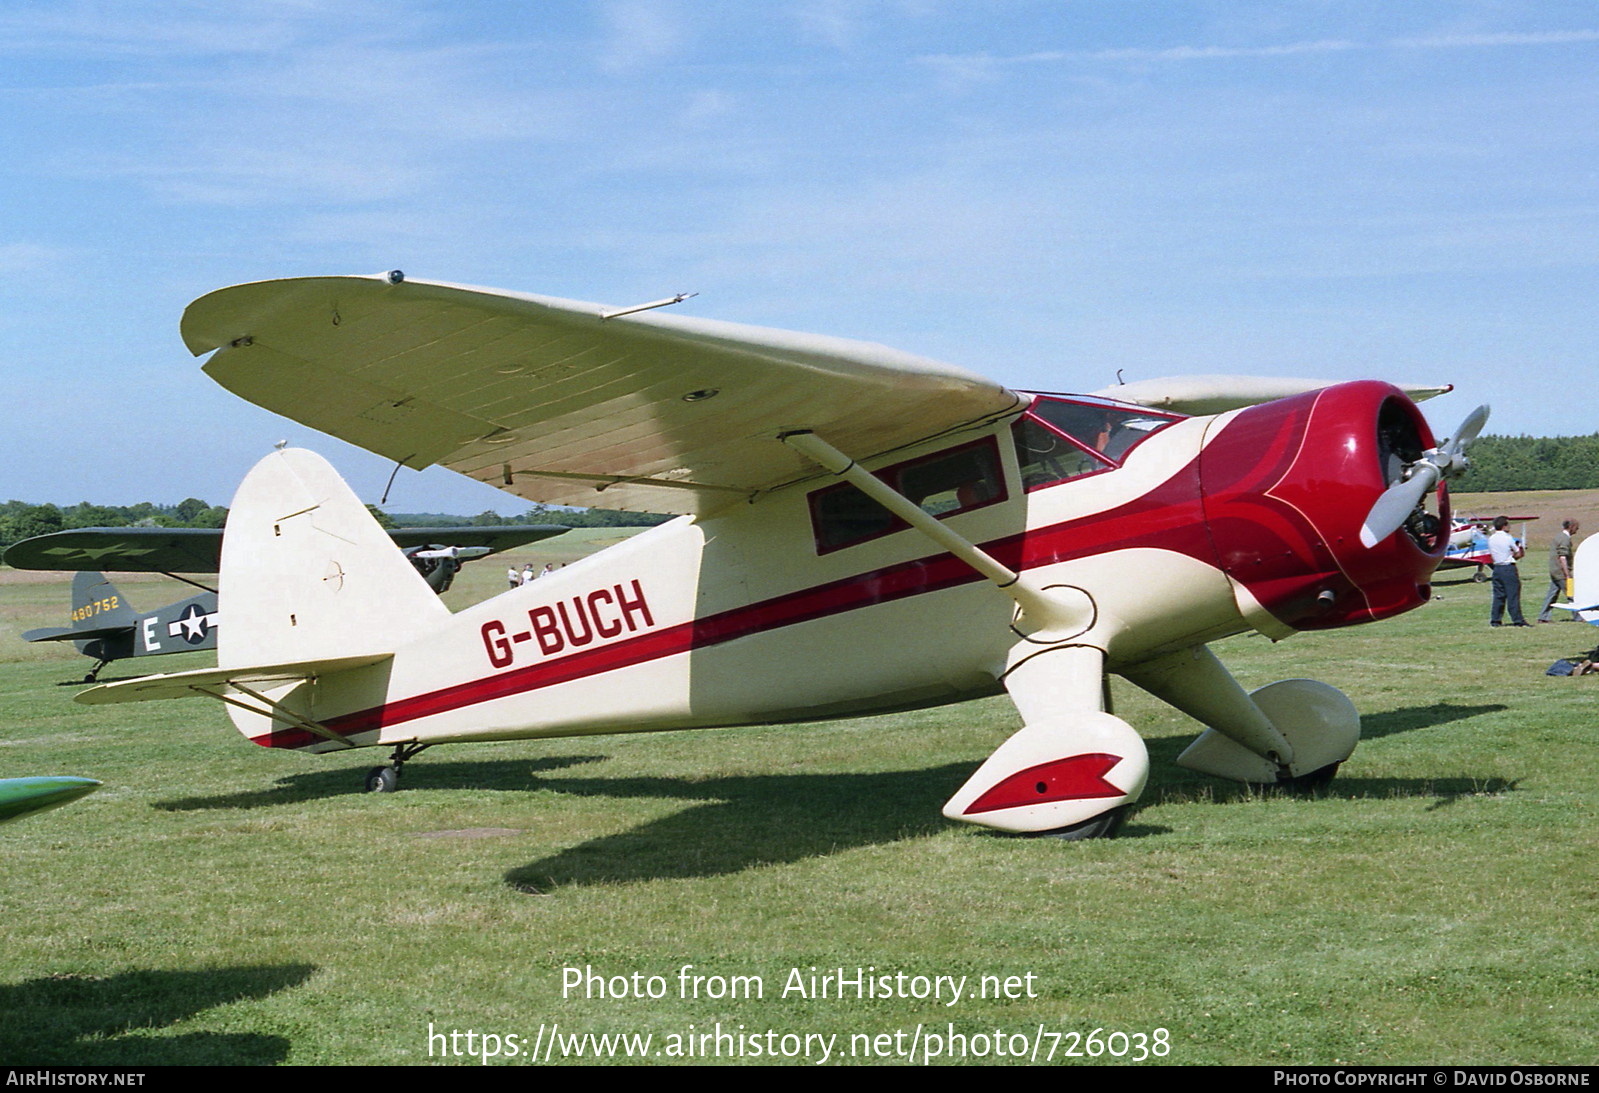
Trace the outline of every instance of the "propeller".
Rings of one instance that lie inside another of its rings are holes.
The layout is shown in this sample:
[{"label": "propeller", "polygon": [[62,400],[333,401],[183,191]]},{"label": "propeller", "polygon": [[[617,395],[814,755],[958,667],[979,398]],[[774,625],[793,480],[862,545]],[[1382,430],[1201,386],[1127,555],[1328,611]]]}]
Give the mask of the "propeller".
[{"label": "propeller", "polygon": [[1370,549],[1399,529],[1439,481],[1463,472],[1470,465],[1463,452],[1480,432],[1489,417],[1490,407],[1483,404],[1470,413],[1451,437],[1442,444],[1423,453],[1419,459],[1407,466],[1405,476],[1381,494],[1366,517],[1360,532],[1361,544]]}]

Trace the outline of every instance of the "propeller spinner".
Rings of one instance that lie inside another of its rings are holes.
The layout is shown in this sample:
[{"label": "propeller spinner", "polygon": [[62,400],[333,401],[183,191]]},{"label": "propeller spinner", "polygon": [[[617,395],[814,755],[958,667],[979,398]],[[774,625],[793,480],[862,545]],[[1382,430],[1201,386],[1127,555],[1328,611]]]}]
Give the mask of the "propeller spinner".
[{"label": "propeller spinner", "polygon": [[1460,474],[1470,465],[1464,450],[1478,435],[1489,417],[1490,408],[1487,404],[1477,407],[1444,443],[1423,453],[1420,458],[1406,466],[1404,477],[1383,492],[1372,507],[1361,528],[1360,539],[1363,546],[1371,548],[1399,529],[1439,481]]}]

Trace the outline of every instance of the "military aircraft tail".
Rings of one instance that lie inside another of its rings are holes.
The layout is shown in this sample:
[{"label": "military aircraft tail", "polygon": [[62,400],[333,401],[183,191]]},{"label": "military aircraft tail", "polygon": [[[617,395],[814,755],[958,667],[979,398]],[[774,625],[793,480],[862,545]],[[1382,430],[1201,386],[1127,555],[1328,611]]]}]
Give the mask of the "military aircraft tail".
[{"label": "military aircraft tail", "polygon": [[318,455],[298,448],[273,452],[254,467],[236,492],[223,539],[218,598],[228,621],[217,642],[219,669],[387,654],[444,623],[451,613],[332,467]]},{"label": "military aircraft tail", "polygon": [[77,571],[73,581],[69,626],[36,628],[23,633],[22,638],[29,642],[54,641],[71,641],[79,652],[99,661],[85,680],[92,682],[100,668],[114,660],[134,655],[134,636],[138,615],[123,596],[104,574],[96,571]]},{"label": "military aircraft tail", "polygon": [[134,627],[138,614],[104,573],[89,571],[77,571],[73,577],[70,621],[74,628],[85,630],[115,627]]}]

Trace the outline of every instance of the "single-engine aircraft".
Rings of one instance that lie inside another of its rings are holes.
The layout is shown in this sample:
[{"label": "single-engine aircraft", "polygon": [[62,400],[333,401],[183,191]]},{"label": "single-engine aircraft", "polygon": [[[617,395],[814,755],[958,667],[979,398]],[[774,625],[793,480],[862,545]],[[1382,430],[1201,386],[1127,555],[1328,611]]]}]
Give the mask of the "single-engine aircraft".
[{"label": "single-engine aircraft", "polygon": [[329,464],[304,449],[272,452],[247,475],[234,498],[223,543],[218,667],[99,686],[77,695],[86,704],[203,695],[225,702],[239,731],[260,745],[323,752],[370,745],[392,748],[390,762],[369,772],[368,789],[395,789],[402,764],[433,743],[786,722],[944,703],[1007,690],[1024,721],[947,803],[944,815],[1009,832],[1110,835],[1144,788],[1149,758],[1139,735],[1110,709],[1106,672],[1116,672],[1208,726],[1179,761],[1194,769],[1255,784],[1322,782],[1352,753],[1361,729],[1353,704],[1331,685],[1294,678],[1246,693],[1208,648],[1221,637],[1254,630],[1273,638],[1387,618],[1424,604],[1450,527],[1443,479],[1465,468],[1463,449],[1487,420],[1483,406],[1441,445],[1406,391],[1386,383],[1197,378],[1114,388],[1089,397],[1019,393],[965,370],[872,344],[656,313],[587,303],[386,276],[244,283],[200,298],[185,311],[182,336],[213,379],[248,400],[416,469],[438,463],[532,501],[678,512],[680,518],[452,616],[430,593]]},{"label": "single-engine aircraft", "polygon": [[[1492,563],[1488,546],[1488,533],[1495,517],[1470,517],[1454,516],[1446,552],[1440,563],[1439,569],[1477,567],[1472,579],[1479,584],[1489,580],[1489,568]],[[1509,519],[1523,523],[1521,534],[1515,541],[1520,545],[1526,545],[1526,523],[1538,519],[1538,516],[1517,516]]]},{"label": "single-engine aircraft", "polygon": [[[219,570],[223,529],[121,527],[75,529],[33,537],[14,544],[4,552],[3,563],[19,569],[76,571],[72,587],[70,626],[34,628],[20,635],[27,642],[72,641],[79,652],[96,662],[82,682],[93,683],[102,669],[118,659],[215,649],[220,618],[215,590],[179,574],[212,574]],[[510,525],[491,527],[411,528],[389,530],[388,534],[431,588],[443,595],[463,562],[564,533],[568,529],[557,525]],[[159,573],[200,589],[197,593],[149,612],[138,612],[105,574],[89,567],[112,565],[123,571]]]}]

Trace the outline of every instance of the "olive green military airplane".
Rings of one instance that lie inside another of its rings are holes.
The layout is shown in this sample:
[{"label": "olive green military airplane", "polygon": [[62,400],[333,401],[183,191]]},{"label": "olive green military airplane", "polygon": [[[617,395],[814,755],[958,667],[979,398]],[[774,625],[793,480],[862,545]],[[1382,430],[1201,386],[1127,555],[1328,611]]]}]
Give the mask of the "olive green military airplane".
[{"label": "olive green military airplane", "polygon": [[[219,617],[216,590],[180,574],[212,574],[219,570],[223,531],[219,529],[122,528],[78,528],[22,540],[4,551],[3,562],[16,569],[74,571],[69,626],[35,628],[20,635],[28,642],[71,641],[82,654],[97,662],[83,680],[92,684],[106,665],[122,659],[216,648]],[[570,529],[559,525],[515,525],[511,526],[390,529],[389,535],[415,568],[439,595],[446,591],[463,562],[559,535]],[[137,611],[102,570],[160,573],[196,587],[198,593],[148,612]]]}]

